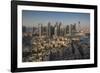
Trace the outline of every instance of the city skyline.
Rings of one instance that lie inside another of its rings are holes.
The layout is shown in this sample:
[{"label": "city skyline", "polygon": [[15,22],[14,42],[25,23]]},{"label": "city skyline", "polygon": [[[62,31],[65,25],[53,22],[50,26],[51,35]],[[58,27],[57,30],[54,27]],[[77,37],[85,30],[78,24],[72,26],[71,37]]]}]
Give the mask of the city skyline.
[{"label": "city skyline", "polygon": [[90,14],[88,13],[78,13],[64,12],[58,12],[44,11],[39,11],[27,10],[23,10],[22,13],[22,24],[25,26],[31,27],[35,26],[39,26],[37,25],[40,24],[47,25],[49,21],[53,26],[56,22],[60,23],[60,22],[64,25],[74,24],[75,22],[77,25],[80,20],[81,26],[84,26],[89,27],[90,25]]},{"label": "city skyline", "polygon": [[[67,60],[86,59],[90,59],[90,33],[89,28],[85,29],[86,25],[89,26],[90,22],[90,15],[86,13],[76,13],[60,12],[56,12],[38,11],[23,11],[22,16],[23,21],[22,30],[22,48],[22,61],[25,62],[35,62],[48,61]],[[85,28],[84,26],[85,24]],[[77,28],[78,27],[80,28]]]}]

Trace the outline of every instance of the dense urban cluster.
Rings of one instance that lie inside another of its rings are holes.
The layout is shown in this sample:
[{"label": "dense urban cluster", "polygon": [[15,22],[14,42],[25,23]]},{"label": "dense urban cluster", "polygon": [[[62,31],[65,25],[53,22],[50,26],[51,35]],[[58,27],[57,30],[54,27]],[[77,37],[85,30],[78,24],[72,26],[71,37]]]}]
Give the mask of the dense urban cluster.
[{"label": "dense urban cluster", "polygon": [[22,40],[23,42],[22,43],[23,47],[22,45],[22,58],[23,62],[31,62],[48,61],[64,60],[68,60],[83,59],[89,59],[90,57],[90,32],[85,31],[81,30],[79,30],[80,28],[81,27],[77,28],[77,25],[79,26],[80,25],[80,21],[78,24],[74,24],[65,25],[60,22],[58,23],[57,21],[55,24],[51,24],[49,21],[47,25],[39,24],[38,25],[38,26],[33,25],[33,27],[29,27],[23,26],[22,29],[22,35],[23,33]]}]

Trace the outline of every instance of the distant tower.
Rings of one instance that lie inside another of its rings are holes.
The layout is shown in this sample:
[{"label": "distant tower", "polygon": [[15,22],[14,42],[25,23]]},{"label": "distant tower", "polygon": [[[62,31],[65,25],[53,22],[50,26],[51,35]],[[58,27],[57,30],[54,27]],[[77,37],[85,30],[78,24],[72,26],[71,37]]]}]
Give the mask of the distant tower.
[{"label": "distant tower", "polygon": [[60,21],[58,28],[58,35],[61,36],[61,29],[62,23]]},{"label": "distant tower", "polygon": [[35,27],[33,23],[33,31],[32,31],[34,35]]},{"label": "distant tower", "polygon": [[51,37],[53,37],[54,33],[54,26],[51,25]]},{"label": "distant tower", "polygon": [[76,24],[75,22],[72,26],[72,33],[75,33],[76,31]]},{"label": "distant tower", "polygon": [[64,28],[61,24],[60,29],[60,36],[64,36]]},{"label": "distant tower", "polygon": [[66,25],[66,34],[70,33],[69,32],[69,25]]},{"label": "distant tower", "polygon": [[72,24],[70,24],[69,27],[69,35],[72,35],[72,30],[71,27],[72,29]]},{"label": "distant tower", "polygon": [[51,37],[51,24],[52,23],[48,22],[47,33],[48,37]]},{"label": "distant tower", "polygon": [[64,27],[64,36],[66,36],[66,27]]},{"label": "distant tower", "polygon": [[80,22],[79,20],[78,25],[78,32],[80,32],[81,31]]},{"label": "distant tower", "polygon": [[43,25],[41,23],[41,37],[43,34]]},{"label": "distant tower", "polygon": [[59,36],[57,34],[58,27],[58,25],[57,21],[55,25],[54,32],[55,36]]},{"label": "distant tower", "polygon": [[39,37],[41,37],[41,24],[38,24],[38,27]]}]

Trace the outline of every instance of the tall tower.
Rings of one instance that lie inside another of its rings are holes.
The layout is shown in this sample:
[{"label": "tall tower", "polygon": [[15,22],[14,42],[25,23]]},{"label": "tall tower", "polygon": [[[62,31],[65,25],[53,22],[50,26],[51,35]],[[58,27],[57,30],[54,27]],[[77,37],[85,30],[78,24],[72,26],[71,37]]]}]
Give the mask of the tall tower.
[{"label": "tall tower", "polygon": [[66,36],[66,27],[64,27],[64,36]]},{"label": "tall tower", "polygon": [[41,24],[38,24],[38,29],[39,37],[41,37]]},{"label": "tall tower", "polygon": [[48,37],[51,37],[51,24],[52,23],[48,22],[47,33]]},{"label": "tall tower", "polygon": [[64,36],[64,28],[61,24],[60,29],[60,36]]},{"label": "tall tower", "polygon": [[72,35],[72,31],[71,27],[72,29],[72,24],[70,24],[69,27],[69,33],[70,37]]},{"label": "tall tower", "polygon": [[57,33],[58,27],[58,23],[56,22],[54,30],[54,33],[56,37],[59,35],[57,34],[58,32]]},{"label": "tall tower", "polygon": [[70,33],[69,32],[69,25],[66,25],[66,34]]},{"label": "tall tower", "polygon": [[58,35],[61,36],[61,29],[62,23],[60,22],[58,26]]},{"label": "tall tower", "polygon": [[80,32],[81,31],[80,22],[79,20],[78,25],[78,32]]},{"label": "tall tower", "polygon": [[35,27],[33,23],[33,31],[32,31],[34,35],[35,31]]}]

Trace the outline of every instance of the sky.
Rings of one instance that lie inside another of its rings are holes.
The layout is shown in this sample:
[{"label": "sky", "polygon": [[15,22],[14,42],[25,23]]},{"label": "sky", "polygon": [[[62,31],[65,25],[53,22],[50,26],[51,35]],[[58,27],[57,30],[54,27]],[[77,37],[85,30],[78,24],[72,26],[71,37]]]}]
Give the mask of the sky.
[{"label": "sky", "polygon": [[63,25],[67,25],[76,23],[77,25],[80,20],[80,25],[83,26],[90,26],[90,14],[88,13],[76,13],[72,12],[74,13],[70,12],[60,12],[46,11],[41,11],[27,10],[23,10],[22,13],[22,23],[24,26],[33,27],[31,26],[36,26],[41,23],[41,24],[46,25],[49,23],[47,22],[51,22],[52,26],[53,25],[57,22],[62,22]]}]

